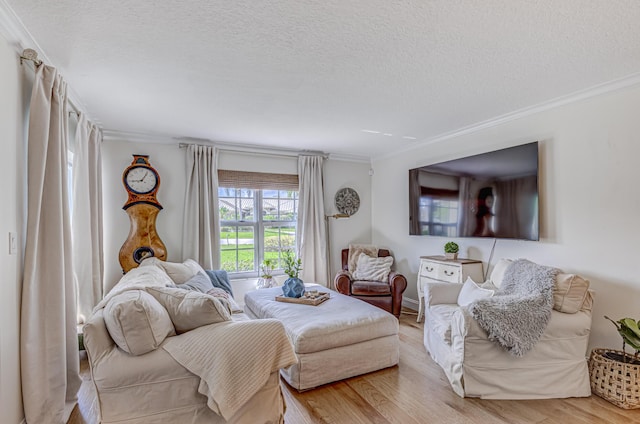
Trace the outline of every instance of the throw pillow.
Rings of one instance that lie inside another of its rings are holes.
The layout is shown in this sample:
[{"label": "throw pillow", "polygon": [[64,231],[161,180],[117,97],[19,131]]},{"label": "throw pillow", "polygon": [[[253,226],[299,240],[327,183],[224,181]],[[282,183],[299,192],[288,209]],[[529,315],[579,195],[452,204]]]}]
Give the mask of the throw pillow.
[{"label": "throw pillow", "polygon": [[207,275],[211,281],[213,287],[217,287],[222,289],[228,292],[233,297],[233,292],[231,286],[228,276],[227,271],[223,270],[206,270]]},{"label": "throw pillow", "polygon": [[141,262],[141,266],[155,266],[160,268],[166,272],[175,284],[182,284],[189,280],[193,276],[199,273],[205,274],[204,270],[197,262],[192,259],[186,259],[183,263],[167,262],[159,260],[158,258],[152,257],[153,258],[148,258]]},{"label": "throw pillow", "polygon": [[495,292],[495,291],[499,289],[490,281],[487,281],[479,285],[480,288],[491,290]]},{"label": "throw pillow", "polygon": [[211,281],[208,276],[202,273],[198,273],[185,282],[186,283],[176,285],[176,287],[184,289],[197,291],[202,293],[206,293],[213,288]]},{"label": "throw pillow", "polygon": [[467,306],[477,300],[494,296],[494,290],[485,289],[480,287],[469,277],[468,277],[463,286],[459,294],[457,302],[459,306]]},{"label": "throw pillow", "polygon": [[140,290],[128,290],[113,297],[108,301],[104,308],[103,314],[106,327],[113,340],[119,348],[132,355],[142,355],[158,348],[166,337],[175,335],[175,331],[167,310],[153,297],[144,291]]},{"label": "throw pillow", "polygon": [[499,288],[501,287],[505,272],[508,267],[513,261],[509,259],[500,259],[496,265],[495,265],[493,270],[489,279],[495,287]]},{"label": "throw pillow", "polygon": [[353,280],[374,281],[387,281],[393,261],[393,256],[381,257],[374,258],[363,254],[359,256],[356,268],[353,274]]},{"label": "throw pillow", "polygon": [[147,290],[167,311],[175,328],[178,333],[183,333],[205,325],[231,320],[229,311],[220,300],[212,296],[202,293],[194,291],[189,291],[177,288],[170,288],[150,287]]},{"label": "throw pillow", "polygon": [[243,310],[237,303],[233,297],[226,291],[218,287],[214,287],[207,292],[207,294],[217,298],[221,300],[229,310],[231,314],[236,313],[243,312]]},{"label": "throw pillow", "polygon": [[578,275],[561,273],[557,275],[553,290],[554,304],[553,308],[560,312],[573,314],[581,310],[586,300],[590,283]]},{"label": "throw pillow", "polygon": [[378,248],[372,245],[356,244],[349,244],[347,270],[353,275],[357,268],[357,262],[360,256],[363,255],[369,256],[374,258],[378,256]]}]

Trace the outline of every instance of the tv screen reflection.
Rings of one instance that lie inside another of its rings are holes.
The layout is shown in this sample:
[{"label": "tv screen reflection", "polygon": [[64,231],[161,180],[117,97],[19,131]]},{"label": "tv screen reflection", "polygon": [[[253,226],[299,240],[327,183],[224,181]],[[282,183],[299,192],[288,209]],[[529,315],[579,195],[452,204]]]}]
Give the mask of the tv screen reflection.
[{"label": "tv screen reflection", "polygon": [[410,226],[410,235],[427,235],[453,237],[487,237],[539,240],[538,169],[538,148],[536,142],[409,170]]}]

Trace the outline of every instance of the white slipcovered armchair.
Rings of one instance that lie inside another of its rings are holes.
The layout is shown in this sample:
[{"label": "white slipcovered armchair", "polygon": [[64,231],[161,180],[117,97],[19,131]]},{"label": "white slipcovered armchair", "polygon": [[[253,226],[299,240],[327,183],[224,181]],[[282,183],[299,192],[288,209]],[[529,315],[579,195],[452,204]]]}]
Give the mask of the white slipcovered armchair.
[{"label": "white slipcovered armchair", "polygon": [[[591,324],[592,291],[588,289],[588,281],[571,274],[559,274],[554,288],[554,306],[548,326],[534,348],[520,358],[511,354],[494,342],[489,340],[487,334],[471,315],[467,306],[458,306],[458,297],[464,284],[438,283],[426,283],[424,295],[425,307],[424,344],[431,357],[442,367],[455,393],[463,397],[477,397],[489,399],[523,399],[587,397],[591,394],[586,356]],[[501,260],[495,267],[489,281],[499,287],[509,260]]]},{"label": "white slipcovered armchair", "polygon": [[206,271],[190,258],[183,263],[166,262],[150,258],[126,274],[98,306],[84,327],[84,340],[101,423],[155,424],[160,423],[203,424],[231,424],[283,423],[286,404],[280,388],[279,370],[296,362],[295,353],[282,324],[275,320],[251,320],[243,313],[230,314],[225,305],[234,311],[239,309],[229,295],[217,293]]}]

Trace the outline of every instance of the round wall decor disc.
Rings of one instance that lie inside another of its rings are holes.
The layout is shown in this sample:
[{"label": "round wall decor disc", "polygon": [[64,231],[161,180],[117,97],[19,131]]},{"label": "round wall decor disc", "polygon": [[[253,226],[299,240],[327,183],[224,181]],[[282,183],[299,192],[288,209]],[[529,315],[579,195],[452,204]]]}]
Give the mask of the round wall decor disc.
[{"label": "round wall decor disc", "polygon": [[360,204],[360,200],[358,194],[354,189],[350,188],[342,188],[336,193],[335,198],[335,205],[337,209],[340,213],[346,214],[350,216],[354,214],[358,211]]}]

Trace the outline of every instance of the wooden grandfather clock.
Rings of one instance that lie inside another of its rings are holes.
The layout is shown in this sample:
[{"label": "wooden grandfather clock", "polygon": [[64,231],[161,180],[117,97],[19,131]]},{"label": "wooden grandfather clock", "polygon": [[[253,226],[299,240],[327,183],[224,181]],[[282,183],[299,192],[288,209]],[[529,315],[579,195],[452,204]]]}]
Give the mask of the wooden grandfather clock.
[{"label": "wooden grandfather clock", "polygon": [[149,164],[149,155],[138,155],[134,154],[132,163],[124,171],[122,177],[123,183],[128,194],[128,199],[123,208],[130,217],[130,231],[127,239],[122,246],[119,253],[119,260],[124,273],[138,266],[143,259],[153,256],[166,261],[166,248],[156,231],[156,216],[162,208],[156,197],[160,182],[159,173]]}]

